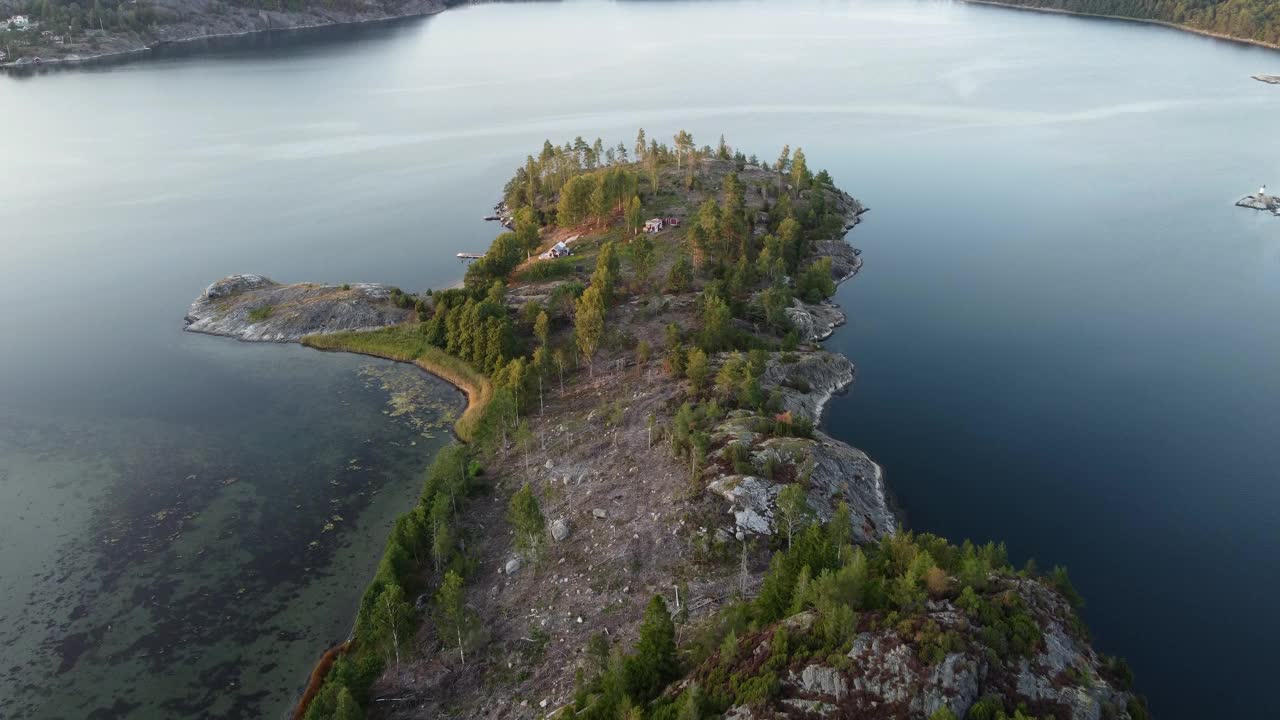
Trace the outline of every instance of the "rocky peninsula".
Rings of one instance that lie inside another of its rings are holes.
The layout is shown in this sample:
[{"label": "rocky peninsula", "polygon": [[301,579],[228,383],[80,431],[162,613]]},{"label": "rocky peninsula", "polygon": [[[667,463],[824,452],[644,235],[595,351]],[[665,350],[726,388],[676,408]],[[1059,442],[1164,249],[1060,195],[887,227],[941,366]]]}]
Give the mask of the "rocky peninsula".
[{"label": "rocky peninsula", "polygon": [[[817,430],[826,401],[855,381],[854,365],[818,344],[846,319],[831,297],[838,283],[856,276],[863,259],[844,239],[866,208],[788,150],[772,168],[727,148],[699,150],[680,132],[674,147],[637,140],[637,161],[606,163],[582,148],[548,146],[507,185],[512,225],[469,270],[463,287],[395,299],[385,286],[280,285],[259,276],[231,276],[210,286],[191,306],[187,329],[256,341],[291,341],[450,368],[490,387],[472,398],[473,421],[461,435],[471,442],[443,453],[427,474],[422,502],[398,522],[347,643],[325,660],[296,715],[307,718],[550,717],[630,717],[827,718],[864,716],[941,720],[974,711],[1085,719],[1146,717],[1123,663],[1097,654],[1089,645],[1064,571],[1048,575],[1010,569],[1002,546],[958,545],[901,530],[889,502],[885,472],[866,454]],[[568,239],[568,257],[535,259]]]},{"label": "rocky peninsula", "polygon": [[395,299],[407,297],[398,290],[381,284],[359,283],[338,286],[309,283],[284,285],[259,275],[243,274],[226,277],[212,284],[192,303],[185,317],[186,331],[231,337],[241,340],[265,342],[298,342],[305,336],[339,332],[372,330],[406,322],[413,315],[411,302]]}]

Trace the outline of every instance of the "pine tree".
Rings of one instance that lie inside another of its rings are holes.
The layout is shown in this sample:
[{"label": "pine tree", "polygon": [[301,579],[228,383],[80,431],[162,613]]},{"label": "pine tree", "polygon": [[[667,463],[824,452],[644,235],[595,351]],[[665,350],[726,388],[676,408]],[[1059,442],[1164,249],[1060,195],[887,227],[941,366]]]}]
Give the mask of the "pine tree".
[{"label": "pine tree", "polygon": [[578,349],[588,365],[590,374],[593,378],[593,359],[604,333],[605,304],[601,288],[594,284],[584,292],[575,305],[575,330]]},{"label": "pine tree", "polygon": [[365,716],[349,689],[344,684],[338,692],[336,706],[331,717],[334,720],[363,720]]},{"label": "pine tree", "polygon": [[647,288],[656,261],[653,241],[646,235],[635,239],[629,246],[629,253],[632,269],[637,285],[641,288]]},{"label": "pine tree", "polygon": [[704,351],[700,348],[693,348],[688,354],[685,366],[685,372],[694,393],[698,393],[705,388],[709,373],[708,360]]},{"label": "pine tree", "polygon": [[731,312],[726,302],[717,295],[704,296],[704,310],[703,314],[704,326],[703,330],[704,340],[704,345],[711,350],[719,349],[729,344],[730,338]]},{"label": "pine tree", "polygon": [[512,497],[508,506],[507,519],[516,532],[516,541],[518,546],[527,551],[534,552],[540,547],[545,533],[545,519],[541,512],[539,504],[527,482]]},{"label": "pine tree", "polygon": [[646,608],[639,632],[639,638],[634,653],[628,657],[625,666],[627,693],[636,699],[647,700],[656,696],[679,672],[675,640],[675,627],[665,602],[660,596],[654,596]]},{"label": "pine tree", "polygon": [[693,268],[688,256],[682,253],[678,257],[668,273],[666,284],[667,291],[671,293],[681,293],[688,289],[693,279]]}]

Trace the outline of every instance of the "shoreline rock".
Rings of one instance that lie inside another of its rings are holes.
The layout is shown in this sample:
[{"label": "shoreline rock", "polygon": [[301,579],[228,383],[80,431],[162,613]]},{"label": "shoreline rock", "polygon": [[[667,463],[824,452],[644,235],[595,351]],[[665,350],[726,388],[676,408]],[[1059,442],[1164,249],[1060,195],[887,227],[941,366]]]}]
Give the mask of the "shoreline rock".
[{"label": "shoreline rock", "polygon": [[[741,443],[750,446],[753,465],[764,468],[770,461],[807,468],[807,498],[817,518],[826,523],[842,500],[850,506],[855,533],[861,542],[871,542],[895,531],[897,520],[881,467],[862,451],[817,430],[812,438],[778,437],[763,440],[743,425],[748,416],[730,417],[713,434],[727,440],[726,446]],[[844,355],[821,351],[800,354],[799,359],[792,363],[772,362],[761,379],[762,388],[781,392],[784,411],[817,424],[829,399],[854,381],[854,364]],[[730,534],[770,535],[778,531],[776,520],[776,499],[786,483],[754,475],[734,474],[717,477],[708,484],[708,490],[728,501],[733,523]]]},{"label": "shoreline rock", "polygon": [[285,285],[259,275],[242,274],[229,276],[210,285],[191,305],[184,319],[186,331],[234,338],[251,342],[297,342],[307,335],[376,329],[402,323],[412,317],[413,309],[397,307],[392,301],[393,288],[382,284],[364,283],[339,286],[308,283]]}]

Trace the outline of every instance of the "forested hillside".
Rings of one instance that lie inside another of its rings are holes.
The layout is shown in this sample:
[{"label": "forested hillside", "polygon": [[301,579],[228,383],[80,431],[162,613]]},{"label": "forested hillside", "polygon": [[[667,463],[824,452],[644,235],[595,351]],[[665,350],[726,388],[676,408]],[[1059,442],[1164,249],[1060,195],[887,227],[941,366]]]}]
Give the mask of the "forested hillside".
[{"label": "forested hillside", "polygon": [[1083,13],[1155,20],[1177,24],[1191,28],[1248,40],[1280,45],[1280,1],[1274,0],[1004,0],[1010,4]]}]

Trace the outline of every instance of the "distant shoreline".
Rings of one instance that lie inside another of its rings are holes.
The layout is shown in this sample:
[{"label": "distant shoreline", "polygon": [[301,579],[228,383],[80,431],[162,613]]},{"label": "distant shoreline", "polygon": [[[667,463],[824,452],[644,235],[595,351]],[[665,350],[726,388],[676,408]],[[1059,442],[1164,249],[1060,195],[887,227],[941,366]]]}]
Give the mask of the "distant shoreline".
[{"label": "distant shoreline", "polygon": [[89,55],[78,55],[45,59],[41,58],[38,62],[25,58],[0,64],[0,73],[7,71],[27,72],[50,66],[72,66],[90,64],[147,54],[166,46],[229,38],[239,38],[278,32],[304,31],[379,23],[433,16],[447,10],[450,6],[432,5],[413,12],[381,16],[319,22],[289,26],[271,27],[235,32],[227,32],[200,34],[182,37],[158,39],[147,45]]},{"label": "distant shoreline", "polygon": [[1113,20],[1159,26],[1206,37],[1275,50],[1280,50],[1280,44],[1272,43],[1219,33],[1190,26],[1155,19],[1139,18],[1124,16],[1082,12],[1056,8],[1048,8],[1017,4],[995,0],[961,0],[961,2],[1036,12]]}]

